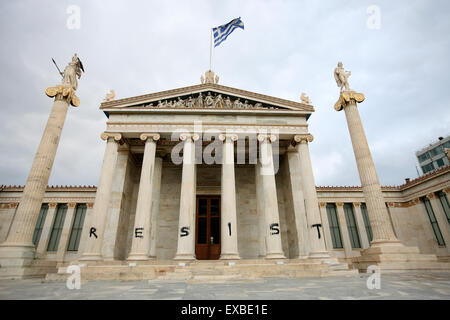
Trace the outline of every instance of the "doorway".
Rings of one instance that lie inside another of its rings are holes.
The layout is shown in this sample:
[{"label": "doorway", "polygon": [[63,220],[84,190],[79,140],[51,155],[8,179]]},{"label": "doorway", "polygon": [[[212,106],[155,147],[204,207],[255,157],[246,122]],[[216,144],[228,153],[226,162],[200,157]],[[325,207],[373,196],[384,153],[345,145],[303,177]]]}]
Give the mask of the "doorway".
[{"label": "doorway", "polygon": [[196,207],[196,244],[195,251],[197,260],[212,260],[219,259],[221,250],[220,241],[220,210],[221,206],[220,201],[220,196],[201,196],[197,196]]}]

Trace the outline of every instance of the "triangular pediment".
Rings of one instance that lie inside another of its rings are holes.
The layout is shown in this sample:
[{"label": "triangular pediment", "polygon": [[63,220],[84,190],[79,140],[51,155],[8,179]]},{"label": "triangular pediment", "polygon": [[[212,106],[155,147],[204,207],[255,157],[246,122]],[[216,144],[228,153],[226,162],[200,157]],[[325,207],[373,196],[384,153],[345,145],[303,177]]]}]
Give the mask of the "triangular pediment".
[{"label": "triangular pediment", "polygon": [[216,84],[207,83],[193,86],[170,90],[134,97],[103,102],[100,108],[109,110],[126,108],[165,109],[194,109],[192,110],[205,109],[236,110],[246,110],[301,111],[308,113],[314,112],[313,106],[293,101],[282,99]]}]

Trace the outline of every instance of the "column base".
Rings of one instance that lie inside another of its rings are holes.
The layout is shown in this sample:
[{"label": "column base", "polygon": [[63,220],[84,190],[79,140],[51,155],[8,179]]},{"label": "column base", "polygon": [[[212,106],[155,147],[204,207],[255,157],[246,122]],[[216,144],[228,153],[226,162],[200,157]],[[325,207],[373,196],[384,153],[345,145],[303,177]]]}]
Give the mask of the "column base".
[{"label": "column base", "polygon": [[127,261],[143,261],[152,260],[155,258],[148,255],[143,254],[139,254],[135,253],[137,254],[130,254],[127,259]]},{"label": "column base", "polygon": [[394,272],[405,271],[439,271],[441,270],[450,271],[450,262],[439,262],[435,254],[422,254],[418,247],[414,247],[404,246],[400,241],[376,241],[371,243],[372,247],[361,251],[361,256],[353,258],[352,261],[353,265],[361,272],[366,272],[369,267],[374,266],[378,267],[382,271],[390,271]]},{"label": "column base", "polygon": [[285,257],[284,253],[267,253],[265,257],[263,258],[268,259],[286,259],[286,255]]},{"label": "column base", "polygon": [[0,246],[0,279],[20,279],[25,277],[26,271],[31,265],[34,259],[35,253],[35,249],[33,244],[29,244],[25,243],[21,244],[11,244],[5,243]]},{"label": "column base", "polygon": [[219,259],[222,260],[239,260],[241,259],[239,255],[240,254],[235,253],[231,253],[229,254],[221,254]]},{"label": "column base", "polygon": [[196,259],[195,255],[191,254],[187,254],[181,253],[180,254],[176,254],[176,256],[172,259],[177,260],[196,260]]},{"label": "column base", "polygon": [[310,252],[308,258],[313,259],[319,259],[326,258],[330,258],[330,254],[326,251],[321,251],[323,252]]},{"label": "column base", "polygon": [[86,254],[86,253],[78,260],[83,261],[102,261],[103,259],[102,255],[100,254]]}]

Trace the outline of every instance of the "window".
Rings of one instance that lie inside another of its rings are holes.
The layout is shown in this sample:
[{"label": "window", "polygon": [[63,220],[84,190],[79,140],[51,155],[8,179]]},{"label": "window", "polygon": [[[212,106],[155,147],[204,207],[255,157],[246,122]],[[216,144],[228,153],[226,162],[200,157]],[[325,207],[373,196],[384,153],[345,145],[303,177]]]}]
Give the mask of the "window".
[{"label": "window", "polygon": [[361,205],[361,209],[365,227],[369,242],[370,242],[373,240],[373,236],[369,218],[367,208],[365,203],[362,203]]},{"label": "window", "polygon": [[438,193],[439,198],[444,212],[446,216],[449,223],[450,223],[450,208],[449,204],[448,199],[445,193],[441,191],[441,192]]},{"label": "window", "polygon": [[46,216],[48,209],[48,204],[42,204],[38,218],[35,229],[33,235],[32,241],[36,248],[38,245],[42,231]]},{"label": "window", "polygon": [[79,243],[82,231],[84,221],[86,210],[86,205],[84,204],[78,204],[76,208],[76,210],[74,218],[70,235],[69,240],[67,251],[77,251],[79,246]]},{"label": "window", "polygon": [[424,174],[431,171],[435,169],[433,164],[432,162],[426,165],[422,166],[422,169]]},{"label": "window", "polygon": [[431,156],[432,157],[433,157],[437,155],[443,151],[441,150],[442,148],[443,147],[439,146],[435,148],[434,148],[429,151]]},{"label": "window", "polygon": [[64,222],[67,209],[67,205],[63,204],[59,204],[61,205],[58,205],[54,220],[50,237],[47,249],[47,251],[57,251],[59,241],[63,227]]},{"label": "window", "polygon": [[444,166],[444,162],[443,158],[439,158],[441,159],[437,159],[436,162],[438,168],[442,167]]},{"label": "window", "polygon": [[428,153],[424,153],[424,154],[418,156],[418,158],[419,162],[423,162],[427,160],[428,159],[429,159]]},{"label": "window", "polygon": [[353,248],[361,248],[359,236],[355,218],[352,204],[346,203],[344,205],[344,209],[345,217],[352,247]]},{"label": "window", "polygon": [[330,230],[332,240],[333,248],[335,249],[339,248],[343,248],[340,231],[339,224],[337,216],[336,208],[335,204],[327,204],[326,208]]},{"label": "window", "polygon": [[423,196],[422,200],[424,203],[430,222],[437,241],[440,246],[444,246],[445,244],[444,240],[441,233],[438,223],[436,220],[431,204],[428,198],[424,197]]}]

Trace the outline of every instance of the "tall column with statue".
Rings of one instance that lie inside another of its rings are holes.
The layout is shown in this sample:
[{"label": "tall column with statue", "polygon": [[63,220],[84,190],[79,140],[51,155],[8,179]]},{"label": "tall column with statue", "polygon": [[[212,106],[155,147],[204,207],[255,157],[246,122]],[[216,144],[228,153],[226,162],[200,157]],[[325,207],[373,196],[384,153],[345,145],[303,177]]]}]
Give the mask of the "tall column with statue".
[{"label": "tall column with statue", "polygon": [[80,99],[74,94],[78,87],[78,80],[81,76],[81,72],[84,71],[82,64],[76,53],[63,72],[61,72],[62,80],[60,84],[54,87],[50,87],[45,90],[48,97],[55,97],[53,107],[50,114],[23,191],[22,198],[18,207],[5,242],[0,245],[0,263],[2,267],[0,270],[0,276],[11,277],[24,276],[24,267],[29,266],[34,258],[35,248],[32,242],[32,238],[52,168],[65,120],[69,105],[76,107],[80,106]]},{"label": "tall column with statue", "polygon": [[340,91],[340,95],[338,100],[334,107],[336,111],[344,110],[355,156],[363,192],[366,203],[369,219],[373,234],[373,238],[368,249],[362,250],[361,256],[353,259],[353,261],[360,270],[366,270],[369,265],[377,265],[382,269],[386,270],[423,269],[430,269],[439,268],[435,255],[421,255],[417,247],[410,247],[404,246],[400,240],[396,238],[389,216],[382,193],[381,188],[357,107],[357,103],[362,103],[365,99],[364,94],[357,92],[349,88],[348,78],[351,73],[344,70],[342,63],[340,61],[334,71],[334,76]]}]

